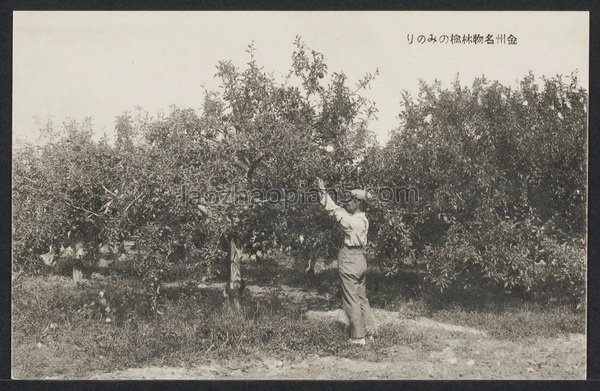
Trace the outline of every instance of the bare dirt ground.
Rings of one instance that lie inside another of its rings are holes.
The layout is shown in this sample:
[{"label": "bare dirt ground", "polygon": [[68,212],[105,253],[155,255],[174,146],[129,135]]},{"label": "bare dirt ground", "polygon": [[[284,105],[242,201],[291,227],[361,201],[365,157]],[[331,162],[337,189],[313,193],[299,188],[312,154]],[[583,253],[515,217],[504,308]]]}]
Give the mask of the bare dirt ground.
[{"label": "bare dirt ground", "polygon": [[[461,330],[449,325],[424,319],[404,323],[415,329],[425,324],[432,338],[440,339],[444,346],[441,350],[429,351],[417,349],[407,346],[394,346],[381,353],[374,352],[369,361],[329,356],[315,355],[293,361],[256,355],[245,358],[220,362],[210,361],[189,368],[177,367],[154,367],[132,368],[126,370],[93,375],[91,379],[299,379],[585,379],[585,337],[581,334],[573,334],[556,338],[538,338],[524,343],[497,341],[476,330],[469,329]],[[368,346],[355,349],[372,349]]]},{"label": "bare dirt ground", "polygon": [[[366,350],[368,360],[337,357],[313,355],[292,360],[278,357],[267,357],[258,353],[242,358],[218,361],[208,361],[187,367],[142,367],[92,375],[91,379],[294,379],[585,379],[585,342],[584,334],[570,334],[554,338],[535,338],[518,341],[496,340],[480,330],[436,321],[423,317],[408,318],[400,313],[374,309],[374,319],[376,327],[400,327],[408,333],[418,333],[435,342],[436,350],[400,345],[392,346],[383,350],[377,350],[371,345],[355,348]],[[331,311],[308,311],[305,318],[320,321],[348,323],[347,319],[342,309]],[[303,300],[312,294],[292,287],[283,286],[276,289],[293,300]],[[272,289],[261,287],[249,287],[250,292],[256,295],[270,294]]]}]

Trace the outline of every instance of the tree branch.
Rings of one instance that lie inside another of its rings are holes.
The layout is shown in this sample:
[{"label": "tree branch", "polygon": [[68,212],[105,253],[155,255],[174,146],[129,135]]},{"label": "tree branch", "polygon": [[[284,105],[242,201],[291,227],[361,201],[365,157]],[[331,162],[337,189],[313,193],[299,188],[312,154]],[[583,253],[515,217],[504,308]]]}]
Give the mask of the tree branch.
[{"label": "tree branch", "polygon": [[242,162],[234,159],[233,164],[242,169],[247,173],[249,171],[250,167]]},{"label": "tree branch", "polygon": [[65,198],[63,198],[62,201],[67,205],[75,209],[79,210],[84,211],[93,215],[97,217],[102,217],[98,213],[91,211],[85,208],[76,206],[71,203]]},{"label": "tree branch", "polygon": [[118,196],[117,194],[109,190],[102,184],[100,184],[103,189],[108,193],[116,197]]},{"label": "tree branch", "polygon": [[[29,178],[25,176],[20,176],[22,178],[27,180],[32,183],[37,185],[38,183],[38,182]],[[15,175],[15,178],[18,178],[19,176]]]},{"label": "tree branch", "polygon": [[143,192],[141,192],[137,197],[130,202],[124,210],[123,213],[125,214],[134,202],[138,200],[143,194]]},{"label": "tree branch", "polygon": [[250,166],[247,171],[247,178],[250,179],[254,173],[259,163],[263,160],[266,155],[265,154],[261,154],[261,156],[260,156],[251,163]]},{"label": "tree branch", "polygon": [[23,178],[35,184],[38,184],[38,182],[25,176],[23,176]]}]

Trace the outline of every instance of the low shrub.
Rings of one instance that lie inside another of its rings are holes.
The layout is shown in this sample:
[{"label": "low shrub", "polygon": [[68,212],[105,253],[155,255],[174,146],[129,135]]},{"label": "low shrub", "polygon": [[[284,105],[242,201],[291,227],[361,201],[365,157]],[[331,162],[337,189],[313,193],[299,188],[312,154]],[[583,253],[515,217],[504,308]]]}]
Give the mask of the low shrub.
[{"label": "low shrub", "polygon": [[518,222],[501,220],[487,226],[470,227],[457,224],[449,229],[442,244],[436,247],[428,247],[425,252],[427,271],[426,280],[430,285],[432,292],[449,296],[464,296],[466,291],[476,298],[488,296],[495,297],[507,295],[548,302],[552,301],[571,304],[575,307],[581,308],[585,295],[585,248],[582,243],[571,240],[560,241],[551,237],[547,237],[543,229],[535,225],[529,220]]}]

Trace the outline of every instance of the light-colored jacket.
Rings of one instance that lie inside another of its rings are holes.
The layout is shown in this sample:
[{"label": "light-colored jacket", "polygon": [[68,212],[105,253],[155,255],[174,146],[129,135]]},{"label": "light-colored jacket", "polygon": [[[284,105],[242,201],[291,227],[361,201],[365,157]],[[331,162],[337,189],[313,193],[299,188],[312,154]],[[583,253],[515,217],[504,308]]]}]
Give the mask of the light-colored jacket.
[{"label": "light-colored jacket", "polygon": [[345,234],[344,245],[351,247],[367,245],[367,236],[369,225],[368,220],[364,212],[357,212],[353,214],[348,213],[343,207],[337,205],[329,195],[325,191],[321,198],[321,202],[325,207],[326,211],[332,215],[341,225]]}]

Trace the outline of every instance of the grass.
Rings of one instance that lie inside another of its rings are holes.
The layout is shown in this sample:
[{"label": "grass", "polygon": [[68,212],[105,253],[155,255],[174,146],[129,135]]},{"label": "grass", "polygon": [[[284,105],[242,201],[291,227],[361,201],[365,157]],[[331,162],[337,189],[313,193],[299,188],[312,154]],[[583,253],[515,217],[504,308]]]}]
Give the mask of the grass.
[{"label": "grass", "polygon": [[[307,305],[292,304],[276,291],[266,296],[245,298],[243,314],[239,315],[227,310],[219,289],[200,289],[192,283],[164,290],[160,307],[162,315],[152,314],[147,296],[140,281],[124,277],[113,277],[76,283],[64,277],[37,277],[23,276],[13,282],[12,338],[13,376],[19,378],[35,378],[49,376],[83,377],[92,373],[144,366],[193,366],[211,359],[257,360],[267,355],[282,359],[297,360],[316,354],[372,361],[381,360],[387,348],[396,345],[410,346],[419,350],[439,350],[438,341],[424,332],[417,332],[397,327],[384,327],[380,332],[380,337],[370,349],[358,349],[347,344],[348,334],[342,325],[307,321],[302,317]],[[519,303],[475,310],[458,306],[431,308],[418,294],[418,281],[390,279],[371,273],[368,278],[369,296],[374,307],[403,313],[408,316],[427,316],[440,321],[483,329],[496,338],[513,340],[541,336],[549,337],[568,332],[584,332],[585,315],[560,306],[548,308]],[[309,288],[321,293],[335,289],[337,276],[329,271],[317,275]],[[106,314],[101,307],[90,306],[90,302],[97,302],[102,289],[112,310]],[[339,307],[339,297],[331,294],[329,301],[320,299],[319,304],[331,308]],[[263,282],[286,282],[284,276],[269,278],[263,275]],[[293,282],[299,286],[304,283],[299,279]],[[110,324],[105,321],[107,315],[111,318]]]},{"label": "grass", "polygon": [[[309,322],[303,319],[300,308],[288,305],[275,295],[245,301],[244,312],[241,317],[223,307],[220,292],[208,290],[200,291],[186,286],[179,292],[170,292],[164,299],[161,309],[163,315],[149,316],[142,288],[136,280],[110,279],[80,284],[61,278],[26,277],[13,287],[13,314],[12,331],[14,377],[81,376],[91,372],[106,371],[148,365],[193,365],[209,358],[222,358],[268,354],[290,359],[310,354],[331,355],[356,358],[355,349],[345,344],[348,337],[344,328],[334,324]],[[97,298],[100,290],[104,291],[115,309],[111,323],[106,323],[101,310],[89,312],[82,311],[83,306]],[[401,333],[390,333],[389,343],[395,343],[405,335]],[[54,323],[57,328],[47,328]]]},{"label": "grass", "polygon": [[585,314],[581,312],[575,312],[567,305],[558,305],[554,307],[536,305],[525,303],[515,303],[512,308],[505,306],[498,308],[489,308],[485,311],[469,310],[457,307],[431,312],[430,317],[439,321],[467,326],[487,331],[489,335],[497,339],[516,340],[529,339],[533,337],[546,337],[550,338],[567,333],[585,333]]},{"label": "grass", "polygon": [[421,281],[415,273],[404,273],[397,277],[387,278],[377,273],[370,273],[367,278],[371,306],[402,313],[408,316],[425,316],[442,322],[470,327],[486,331],[489,335],[497,339],[520,340],[536,337],[553,337],[567,333],[585,333],[586,320],[584,311],[574,311],[570,304],[543,304],[529,302],[510,297],[467,295],[456,298],[449,297],[441,300],[437,297],[424,297]]}]

